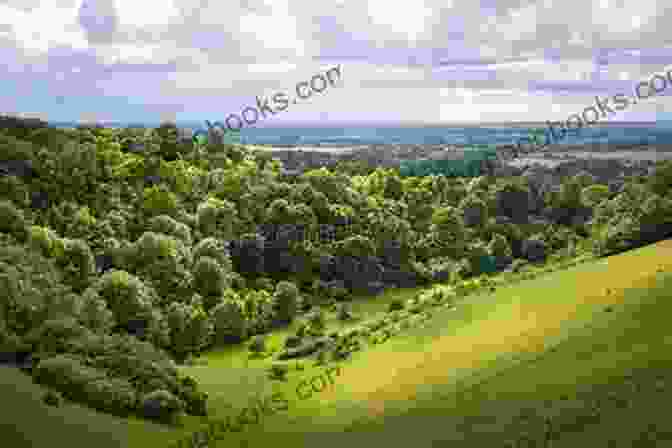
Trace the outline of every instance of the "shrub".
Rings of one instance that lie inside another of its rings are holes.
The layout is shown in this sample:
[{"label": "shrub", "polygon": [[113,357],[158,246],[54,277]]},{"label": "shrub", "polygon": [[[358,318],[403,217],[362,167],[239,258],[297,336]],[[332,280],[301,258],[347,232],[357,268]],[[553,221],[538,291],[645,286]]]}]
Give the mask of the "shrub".
[{"label": "shrub", "polygon": [[266,339],[264,335],[257,335],[253,337],[248,347],[249,351],[255,354],[259,354],[266,351]]},{"label": "shrub", "polygon": [[61,394],[57,391],[49,389],[43,396],[43,402],[50,406],[56,407],[60,407],[63,403],[63,398]]},{"label": "shrub", "polygon": [[313,336],[323,335],[326,325],[324,313],[320,309],[316,309],[308,315],[308,334],[315,335]]},{"label": "shrub", "polygon": [[337,309],[336,316],[339,321],[347,321],[352,319],[353,317],[350,308],[347,304],[340,304],[340,305]]},{"label": "shrub", "polygon": [[293,348],[298,347],[301,343],[302,338],[298,335],[288,335],[285,340],[284,344],[285,348]]},{"label": "shrub", "polygon": [[388,312],[392,312],[401,310],[404,308],[404,304],[402,300],[400,299],[393,299],[395,300],[391,301],[388,307]]},{"label": "shrub", "polygon": [[142,399],[142,415],[147,418],[157,420],[164,423],[169,423],[174,422],[185,409],[184,403],[178,398],[170,392],[166,390],[156,390],[144,395]]},{"label": "shrub", "polygon": [[289,370],[287,365],[278,363],[273,363],[269,369],[269,378],[275,380],[279,380],[284,381],[286,380],[286,376]]}]

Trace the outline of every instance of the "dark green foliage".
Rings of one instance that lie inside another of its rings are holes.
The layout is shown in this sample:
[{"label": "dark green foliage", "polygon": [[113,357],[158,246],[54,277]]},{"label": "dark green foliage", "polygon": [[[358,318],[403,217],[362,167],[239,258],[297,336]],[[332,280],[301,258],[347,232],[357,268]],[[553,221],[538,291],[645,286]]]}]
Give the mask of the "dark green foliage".
[{"label": "dark green foliage", "polygon": [[3,199],[0,203],[0,232],[8,233],[16,237],[20,241],[24,241],[27,236],[27,230],[23,212],[19,209],[11,202]]},{"label": "dark green foliage", "polygon": [[173,302],[168,308],[166,316],[170,333],[170,341],[171,350],[179,357],[183,359],[187,355],[191,353],[197,353],[203,350],[211,344],[214,331],[212,323],[203,309],[190,305]]},{"label": "dark green foliage", "polygon": [[273,297],[274,299],[274,307],[277,321],[285,323],[288,323],[292,321],[297,311],[297,306],[299,298],[299,289],[293,282],[282,281],[277,284],[275,290]]},{"label": "dark green foliage", "polygon": [[49,389],[43,396],[43,401],[46,405],[56,407],[60,407],[63,403],[63,398],[61,394],[57,391]]},{"label": "dark green foliage", "polygon": [[266,349],[266,339],[264,335],[255,335],[249,344],[248,348],[251,353],[258,354],[263,353]]},{"label": "dark green foliage", "polygon": [[239,342],[247,338],[248,334],[248,323],[245,317],[244,311],[239,303],[235,301],[226,301],[216,306],[211,312],[212,318],[214,323],[215,341],[218,344],[225,345],[234,342]]},{"label": "dark green foliage", "polygon": [[388,307],[388,311],[391,312],[400,310],[404,309],[404,305],[403,301],[399,299],[394,299],[396,300],[391,301]]},{"label": "dark green foliage", "polygon": [[194,282],[194,287],[197,292],[203,296],[217,296],[221,295],[223,290],[229,286],[225,270],[219,264],[216,259],[204,256],[195,263],[193,270]]},{"label": "dark green foliage", "polygon": [[156,420],[163,423],[174,423],[179,416],[185,409],[184,403],[178,398],[167,390],[157,390],[147,394],[142,397],[142,415],[147,418]]},{"label": "dark green foliage", "polygon": [[289,370],[288,365],[277,363],[273,363],[269,369],[269,379],[275,380],[286,381],[286,376]]}]

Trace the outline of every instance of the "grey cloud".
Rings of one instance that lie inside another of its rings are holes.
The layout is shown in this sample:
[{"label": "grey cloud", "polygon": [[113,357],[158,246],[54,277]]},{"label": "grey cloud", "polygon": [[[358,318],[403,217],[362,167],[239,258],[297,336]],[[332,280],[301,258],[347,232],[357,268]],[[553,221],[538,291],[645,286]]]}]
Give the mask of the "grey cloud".
[{"label": "grey cloud", "polygon": [[79,21],[87,36],[87,40],[92,43],[112,43],[119,25],[118,19],[113,0],[84,0],[79,11]]}]

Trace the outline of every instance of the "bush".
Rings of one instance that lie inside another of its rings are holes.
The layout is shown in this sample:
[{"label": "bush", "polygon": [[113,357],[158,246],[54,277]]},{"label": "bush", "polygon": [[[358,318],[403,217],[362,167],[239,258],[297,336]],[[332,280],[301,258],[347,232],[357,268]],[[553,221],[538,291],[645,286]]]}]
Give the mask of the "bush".
[{"label": "bush", "polygon": [[249,344],[248,348],[251,353],[258,354],[262,353],[266,351],[266,339],[264,335],[256,335]]},{"label": "bush", "polygon": [[142,397],[142,415],[147,418],[156,420],[165,423],[172,423],[184,412],[185,408],[184,402],[167,390],[155,390]]},{"label": "bush", "polygon": [[269,379],[275,380],[286,381],[286,376],[289,370],[287,365],[278,363],[273,363],[269,369]]},{"label": "bush", "polygon": [[62,396],[59,392],[49,389],[43,396],[43,402],[49,406],[58,407],[62,405],[64,401]]},{"label": "bush", "polygon": [[392,312],[397,311],[404,309],[404,304],[402,300],[400,299],[393,299],[395,300],[391,301],[388,307],[388,312]]},{"label": "bush", "polygon": [[308,321],[308,327],[307,331],[309,335],[318,336],[323,335],[326,325],[324,313],[320,309],[316,309],[310,313],[307,317]]},{"label": "bush", "polygon": [[285,340],[284,344],[285,348],[293,348],[297,347],[301,344],[302,338],[298,335],[288,335]]}]

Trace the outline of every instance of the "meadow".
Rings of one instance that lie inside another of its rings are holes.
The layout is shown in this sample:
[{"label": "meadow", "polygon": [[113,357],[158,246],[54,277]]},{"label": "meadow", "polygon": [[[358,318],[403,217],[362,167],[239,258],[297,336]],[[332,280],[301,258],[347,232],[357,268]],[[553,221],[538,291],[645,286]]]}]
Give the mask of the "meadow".
[{"label": "meadow", "polygon": [[[122,420],[71,404],[57,409],[41,404],[39,387],[13,369],[1,369],[4,398],[14,406],[3,408],[3,439],[17,440],[9,446],[88,446],[169,447],[207,427],[208,422],[234,415],[250,403],[250,398],[282,393],[288,399],[287,408],[239,431],[226,433],[207,446],[363,446],[373,443],[389,446],[426,446],[445,441],[447,446],[575,446],[664,446],[672,440],[665,424],[665,407],[670,395],[670,339],[668,327],[672,242],[664,241],[640,249],[539,274],[523,273],[519,281],[508,280],[494,292],[477,293],[461,298],[457,303],[434,306],[430,320],[340,363],[341,372],[325,390],[300,401],[295,395],[298,382],[325,371],[325,366],[304,365],[303,370],[291,369],[286,382],[267,379],[268,359],[251,359],[242,345],[207,353],[201,361],[182,370],[195,377],[211,397],[208,418],[188,417],[180,430],[136,419]],[[352,307],[371,314],[385,313],[385,304],[400,296],[410,297],[418,291],[398,290],[372,300],[358,298]],[[279,344],[284,334],[274,333],[270,345]],[[341,322],[329,322],[331,329],[343,327]]]}]

